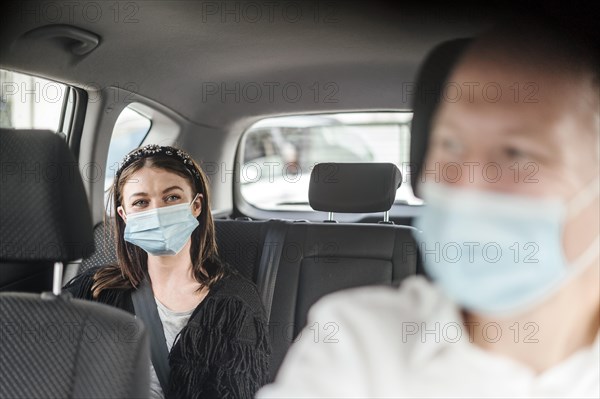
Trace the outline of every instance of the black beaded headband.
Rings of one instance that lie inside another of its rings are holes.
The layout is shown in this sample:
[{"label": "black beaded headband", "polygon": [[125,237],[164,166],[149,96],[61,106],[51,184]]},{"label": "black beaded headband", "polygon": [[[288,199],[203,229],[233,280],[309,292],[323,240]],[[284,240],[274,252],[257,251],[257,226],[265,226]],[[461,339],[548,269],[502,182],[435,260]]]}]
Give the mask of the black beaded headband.
[{"label": "black beaded headband", "polygon": [[182,150],[169,146],[162,146],[154,144],[150,144],[143,147],[141,147],[133,151],[126,155],[116,173],[116,177],[115,182],[117,182],[122,171],[134,162],[140,159],[157,155],[162,155],[167,156],[182,162],[188,171],[195,177],[196,183],[200,183],[200,175],[189,154]]}]

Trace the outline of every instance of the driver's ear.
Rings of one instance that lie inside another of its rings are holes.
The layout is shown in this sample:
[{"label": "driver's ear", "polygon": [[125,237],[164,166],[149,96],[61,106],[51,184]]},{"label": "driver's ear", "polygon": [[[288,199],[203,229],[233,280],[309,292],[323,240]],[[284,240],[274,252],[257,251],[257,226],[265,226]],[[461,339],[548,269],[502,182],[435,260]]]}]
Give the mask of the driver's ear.
[{"label": "driver's ear", "polygon": [[192,213],[196,219],[201,213],[202,209],[202,204],[203,194],[198,194],[192,204]]},{"label": "driver's ear", "polygon": [[122,218],[125,223],[127,222],[127,216],[125,212],[123,207],[122,206],[118,206],[117,208],[117,212],[121,218]]}]

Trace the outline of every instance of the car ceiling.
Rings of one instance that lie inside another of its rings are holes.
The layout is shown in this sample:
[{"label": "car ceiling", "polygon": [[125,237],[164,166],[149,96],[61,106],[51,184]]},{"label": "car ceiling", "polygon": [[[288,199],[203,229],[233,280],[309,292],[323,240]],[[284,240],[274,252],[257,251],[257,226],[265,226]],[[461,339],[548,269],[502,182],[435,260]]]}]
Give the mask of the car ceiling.
[{"label": "car ceiling", "polygon": [[[278,2],[267,16],[267,3],[256,2],[264,15],[257,21],[245,2],[150,1],[122,2],[115,22],[115,2],[96,2],[86,9],[85,2],[50,2],[24,1],[3,5],[0,45],[0,67],[34,74],[85,87],[121,86],[164,105],[197,124],[221,127],[248,115],[364,108],[387,109],[408,108],[401,92],[403,85],[412,81],[417,66],[427,50],[444,39],[472,35],[490,24],[481,15],[434,7],[398,6],[374,2]],[[21,37],[30,30],[51,23],[66,23],[93,32],[101,37],[100,45],[86,57],[75,56],[66,50],[66,42],[53,39],[29,39]],[[259,100],[245,101],[243,93],[238,102],[233,94],[221,99],[220,92],[211,96],[207,91],[216,87],[235,88],[236,82],[243,89],[246,84],[257,84],[264,90]],[[267,84],[282,86],[289,83],[300,86],[303,94],[287,101],[276,87],[270,100]],[[314,83],[321,92],[317,101],[314,95]],[[335,91],[329,102],[322,98]],[[99,5],[102,17],[94,17]],[[225,10],[234,10],[234,14],[226,14]],[[294,14],[300,8],[301,18]],[[335,86],[323,87],[332,81]]]},{"label": "car ceiling", "polygon": [[[46,1],[17,1],[3,4],[0,19],[0,67],[34,74],[84,87],[101,88],[115,86],[127,89],[166,106],[193,123],[225,130],[235,122],[252,116],[362,109],[410,109],[409,93],[418,65],[428,50],[441,41],[453,38],[471,36],[488,27],[507,7],[453,2],[422,4],[374,1],[271,1],[267,2],[221,1],[163,1],[126,2]],[[75,56],[67,50],[68,42],[51,39],[26,39],[21,36],[32,29],[53,23],[70,24],[101,36],[100,46],[86,56]],[[287,83],[300,88],[302,94],[284,97],[282,91]],[[221,97],[222,89],[237,89],[238,97],[232,94]],[[257,19],[253,11],[258,8],[262,16]],[[216,88],[217,94],[209,94],[207,90]],[[261,88],[261,96],[257,97],[256,86]],[[275,88],[271,98],[268,85]]]}]

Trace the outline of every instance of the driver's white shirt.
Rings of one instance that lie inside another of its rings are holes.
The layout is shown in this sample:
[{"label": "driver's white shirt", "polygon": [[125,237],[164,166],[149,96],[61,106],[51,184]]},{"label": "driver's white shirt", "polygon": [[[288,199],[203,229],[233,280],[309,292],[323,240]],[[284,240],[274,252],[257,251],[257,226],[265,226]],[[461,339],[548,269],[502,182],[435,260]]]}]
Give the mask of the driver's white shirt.
[{"label": "driver's white shirt", "polygon": [[258,398],[314,397],[357,398],[409,397],[413,398],[460,397],[486,397],[600,398],[600,348],[598,335],[592,346],[580,350],[559,364],[540,374],[509,358],[486,351],[471,343],[458,308],[435,286],[422,277],[409,277],[399,288],[375,287],[358,288],[331,294],[314,305],[309,312],[307,325],[285,359],[274,383],[263,387],[257,394]]}]

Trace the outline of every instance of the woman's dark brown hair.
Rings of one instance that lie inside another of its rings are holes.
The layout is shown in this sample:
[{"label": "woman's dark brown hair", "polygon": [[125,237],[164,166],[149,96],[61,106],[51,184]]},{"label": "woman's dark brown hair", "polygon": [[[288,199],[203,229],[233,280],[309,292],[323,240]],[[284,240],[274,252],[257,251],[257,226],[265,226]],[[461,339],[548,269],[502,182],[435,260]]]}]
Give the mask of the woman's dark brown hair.
[{"label": "woman's dark brown hair", "polygon": [[[179,154],[183,154],[184,158],[165,154],[164,147],[154,146],[161,149],[149,155],[135,157],[132,162],[130,155],[126,157],[122,168],[117,174],[111,188],[110,197],[112,201],[113,211],[122,205],[122,194],[124,185],[131,177],[135,173],[144,167],[158,168],[178,175],[187,179],[195,193],[202,194],[201,201],[201,212],[197,219],[200,225],[192,232],[190,254],[194,278],[203,286],[210,287],[224,275],[225,269],[219,258],[215,236],[215,230],[212,215],[210,209],[210,196],[207,177],[199,166],[186,154],[179,150],[175,149]],[[100,269],[94,276],[94,283],[92,289],[93,298],[97,298],[103,290],[112,289],[125,289],[136,288],[145,277],[147,272],[147,253],[142,249],[124,240],[125,223],[120,217],[115,216],[113,225],[114,237],[116,244],[118,264]]]}]

